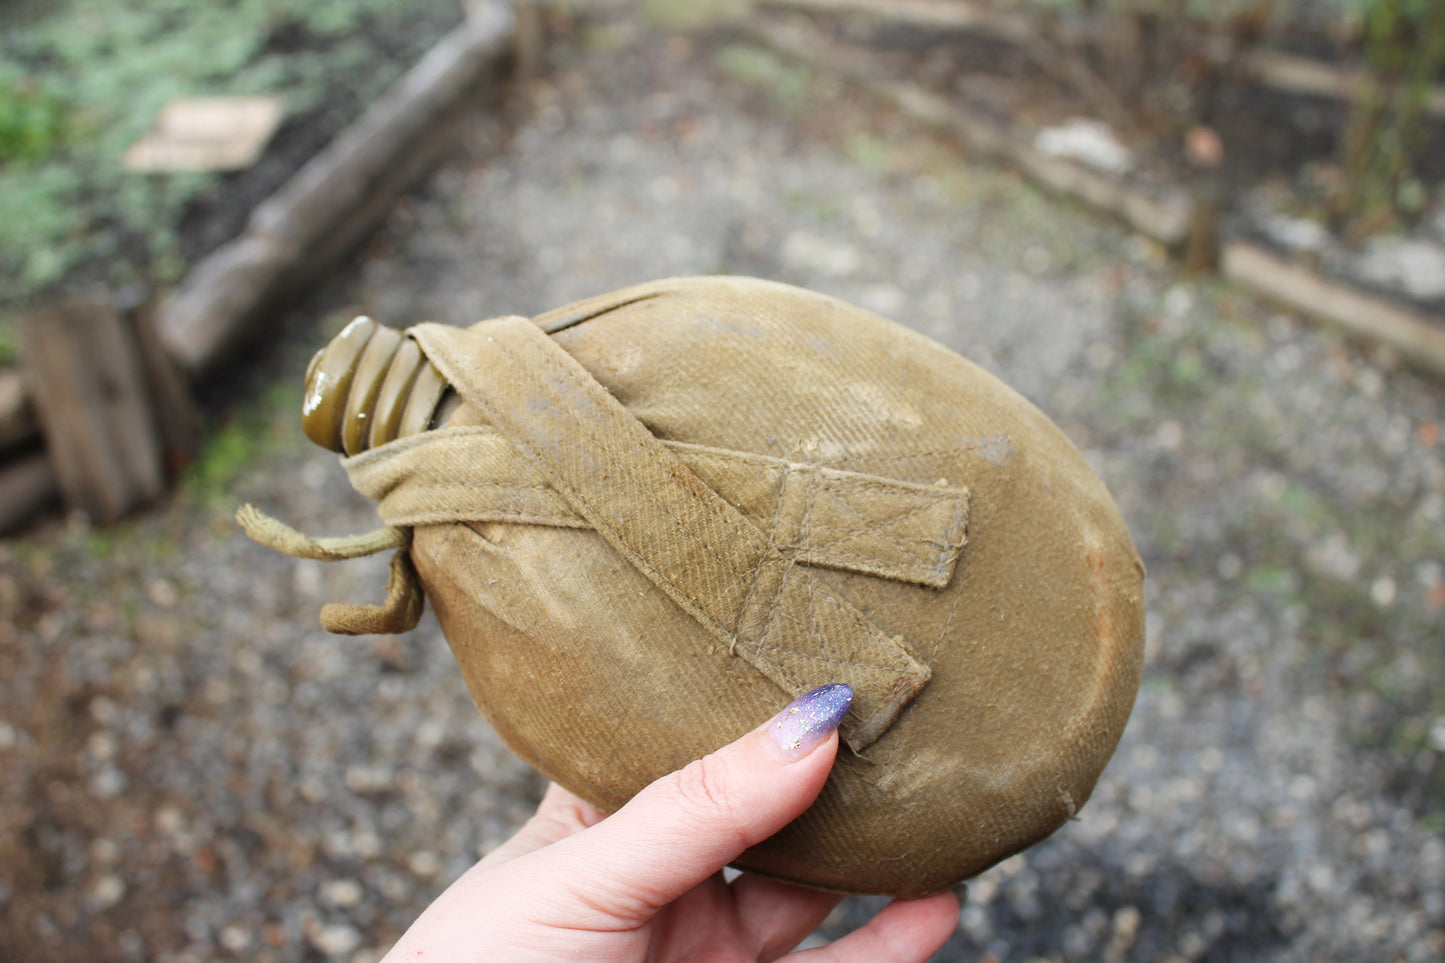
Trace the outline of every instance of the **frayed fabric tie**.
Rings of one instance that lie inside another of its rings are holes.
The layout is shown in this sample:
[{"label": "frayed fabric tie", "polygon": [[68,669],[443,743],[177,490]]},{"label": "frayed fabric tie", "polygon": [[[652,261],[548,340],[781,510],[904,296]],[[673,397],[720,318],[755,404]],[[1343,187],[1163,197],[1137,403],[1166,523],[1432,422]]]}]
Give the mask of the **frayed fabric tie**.
[{"label": "frayed fabric tie", "polygon": [[409,631],[417,625],[424,607],[424,594],[409,554],[411,535],[409,528],[386,526],[359,535],[333,538],[312,538],[246,503],[237,511],[236,520],[251,539],[272,549],[297,558],[324,561],[338,561],[368,556],[391,549],[397,549],[391,560],[386,599],[381,605],[329,603],[321,609],[320,618],[323,629],[336,634],[395,634]]}]

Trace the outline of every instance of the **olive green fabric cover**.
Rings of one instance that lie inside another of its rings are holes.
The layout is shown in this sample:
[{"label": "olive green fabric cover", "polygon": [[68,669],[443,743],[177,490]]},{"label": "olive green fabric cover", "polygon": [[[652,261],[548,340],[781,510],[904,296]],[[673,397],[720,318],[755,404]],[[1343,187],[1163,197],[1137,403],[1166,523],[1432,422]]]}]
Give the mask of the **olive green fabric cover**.
[{"label": "olive green fabric cover", "polygon": [[738,860],[743,868],[826,889],[916,897],[948,886],[1043,838],[1080,810],[1119,739],[1139,684],[1143,638],[1142,567],[1112,499],[1072,445],[1042,413],[991,375],[920,334],[832,298],[783,285],[737,277],[666,280],[602,296],[525,321],[510,317],[461,329],[422,324],[409,332],[463,399],[446,427],[345,459],[357,489],[377,498],[387,524],[412,529],[409,554],[477,704],[510,747],[554,781],[609,812],[650,782],[754,728],[799,693],[826,682],[848,681],[859,694],[842,730],[846,743],[821,798],[800,819]]}]

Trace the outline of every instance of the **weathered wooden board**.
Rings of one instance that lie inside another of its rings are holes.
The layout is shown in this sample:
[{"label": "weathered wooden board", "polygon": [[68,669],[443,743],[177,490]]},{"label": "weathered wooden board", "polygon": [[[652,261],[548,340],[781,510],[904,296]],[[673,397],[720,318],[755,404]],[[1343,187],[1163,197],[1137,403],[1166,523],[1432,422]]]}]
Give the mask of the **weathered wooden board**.
[{"label": "weathered wooden board", "polygon": [[466,100],[485,71],[499,63],[515,33],[515,20],[506,4],[496,1],[473,4],[466,21],[443,40],[356,121],[252,213],[244,233],[199,264],[157,318],[157,334],[166,351],[189,376],[196,377],[222,359],[233,347],[256,335],[255,322],[288,291],[327,268],[333,260],[364,237],[397,194],[422,174],[449,140],[450,111]]},{"label": "weathered wooden board", "polygon": [[[990,37],[1027,47],[1044,33],[1049,19],[962,0],[754,0],[761,6],[837,15],[864,15],[882,21],[924,28],[950,30]],[[1362,71],[1282,52],[1257,48],[1240,55],[1237,67],[1259,84],[1293,94],[1331,98],[1350,103],[1370,93],[1370,81]],[[1057,24],[1061,36],[1078,40],[1096,40],[1104,35],[1108,25],[1102,17],[1074,15]],[[1425,92],[1424,110],[1435,117],[1445,117],[1445,86],[1435,85]],[[1232,53],[1232,44],[1219,44],[1219,65]],[[1212,51],[1204,49],[1201,54],[1208,57]]]},{"label": "weathered wooden board", "polygon": [[1327,280],[1304,267],[1292,264],[1253,243],[1236,241],[1225,244],[1222,249],[1221,270],[1226,279],[1251,289],[1267,299],[1337,326],[1349,333],[1393,348],[1407,363],[1445,378],[1445,323],[1437,323],[1419,313]]},{"label": "weathered wooden board", "polygon": [[125,310],[125,318],[142,364],[154,425],[162,451],[162,463],[168,477],[174,474],[193,458],[199,442],[199,413],[188,385],[161,343],[155,331],[155,305],[149,301]]},{"label": "weathered wooden board", "polygon": [[910,117],[955,138],[973,151],[1011,163],[1041,186],[1076,199],[1121,219],[1142,233],[1173,249],[1185,244],[1195,223],[1192,197],[1174,187],[1147,191],[1118,178],[1064,158],[1044,155],[1015,132],[991,118],[968,109],[914,83],[883,76],[855,52],[823,37],[820,33],[793,25],[757,24],[751,29],[757,38],[780,52],[823,69],[834,70],[889,102]]},{"label": "weathered wooden board", "polygon": [[283,107],[281,99],[273,96],[177,98],[163,108],[154,128],[131,146],[123,156],[123,164],[129,171],[145,172],[242,170],[254,164],[282,119]]},{"label": "weathered wooden board", "polygon": [[18,370],[0,371],[0,452],[6,452],[32,441],[39,433],[28,391]]},{"label": "weathered wooden board", "polygon": [[97,295],[73,300],[25,318],[20,327],[23,370],[46,442],[46,447],[66,501],[99,522],[109,522],[159,497],[164,489],[162,448],[157,434],[143,360],[127,320],[111,301]]}]

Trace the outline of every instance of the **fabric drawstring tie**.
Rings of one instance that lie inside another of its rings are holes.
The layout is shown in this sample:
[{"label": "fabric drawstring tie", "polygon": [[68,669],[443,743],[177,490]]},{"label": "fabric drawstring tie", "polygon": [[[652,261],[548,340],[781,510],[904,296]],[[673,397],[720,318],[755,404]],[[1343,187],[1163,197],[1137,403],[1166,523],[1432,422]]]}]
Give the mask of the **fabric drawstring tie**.
[{"label": "fabric drawstring tie", "polygon": [[329,603],[322,607],[320,617],[323,628],[332,633],[349,635],[392,634],[409,631],[417,625],[424,607],[424,593],[409,554],[411,532],[409,528],[386,526],[359,535],[334,538],[312,538],[246,503],[237,511],[236,520],[252,540],[292,557],[322,561],[339,561],[369,556],[391,549],[397,549],[391,559],[386,599],[381,605]]}]

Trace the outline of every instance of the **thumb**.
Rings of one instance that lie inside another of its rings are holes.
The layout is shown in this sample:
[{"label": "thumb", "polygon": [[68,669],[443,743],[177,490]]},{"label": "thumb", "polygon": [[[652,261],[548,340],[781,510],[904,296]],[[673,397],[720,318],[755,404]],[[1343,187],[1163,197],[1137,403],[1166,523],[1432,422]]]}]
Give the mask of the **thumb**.
[{"label": "thumb", "polygon": [[803,695],[771,720],[735,742],[652,783],[618,811],[600,823],[545,850],[551,879],[565,881],[587,914],[599,914],[614,922],[639,924],[732,861],[747,848],[771,836],[807,809],[824,786],[838,747],[836,731],[854,696],[848,685],[836,682]]}]

